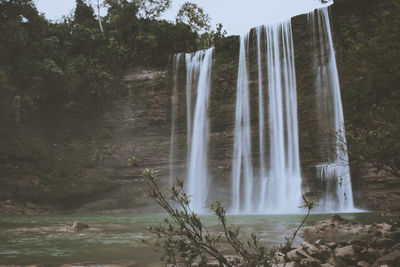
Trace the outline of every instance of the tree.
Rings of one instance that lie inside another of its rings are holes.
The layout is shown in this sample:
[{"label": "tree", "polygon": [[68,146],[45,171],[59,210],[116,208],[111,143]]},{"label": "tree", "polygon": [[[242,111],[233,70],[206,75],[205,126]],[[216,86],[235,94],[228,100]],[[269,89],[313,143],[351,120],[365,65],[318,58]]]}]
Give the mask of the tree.
[{"label": "tree", "polygon": [[86,4],[84,0],[76,0],[76,6],[74,14],[74,22],[77,24],[85,24],[92,27],[96,24],[96,21],[93,8],[89,5]]},{"label": "tree", "polygon": [[226,37],[227,33],[227,32],[223,27],[222,23],[218,23],[216,26],[216,32],[214,32],[213,36],[214,42],[214,44],[216,40],[221,39],[225,37]]},{"label": "tree", "polygon": [[101,16],[100,11],[101,9],[100,0],[97,0],[97,13],[98,11],[97,15],[99,24],[100,31],[103,32],[104,32],[101,20]]},{"label": "tree", "polygon": [[209,15],[200,7],[197,4],[189,2],[185,2],[179,10],[176,18],[177,22],[182,22],[188,24],[192,29],[193,30],[197,32],[205,31],[209,31],[211,27],[210,24],[211,19]]},{"label": "tree", "polygon": [[41,95],[40,87],[42,80],[40,68],[47,52],[43,46],[46,33],[47,22],[44,17],[40,15],[31,0],[16,0],[14,1],[0,1],[0,70],[3,84],[0,89],[3,115],[6,119],[13,118],[14,121],[20,121],[24,115],[34,110]]},{"label": "tree", "polygon": [[134,0],[136,3],[139,9],[139,18],[150,19],[154,20],[155,19],[159,18],[163,13],[171,7],[171,0]]}]

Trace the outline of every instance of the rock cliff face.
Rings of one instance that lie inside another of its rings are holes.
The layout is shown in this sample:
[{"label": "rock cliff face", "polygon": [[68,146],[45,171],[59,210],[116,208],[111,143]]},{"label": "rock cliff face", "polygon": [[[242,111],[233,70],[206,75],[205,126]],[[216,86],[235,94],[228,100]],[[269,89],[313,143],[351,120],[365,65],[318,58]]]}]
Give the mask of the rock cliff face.
[{"label": "rock cliff face", "polygon": [[[168,184],[172,91],[172,71],[167,70],[133,70],[125,77],[128,88],[125,96],[109,104],[101,116],[94,121],[76,122],[62,121],[55,126],[40,122],[14,129],[2,128],[0,144],[2,170],[0,174],[0,203],[8,203],[7,213],[13,213],[9,203],[49,203],[57,212],[80,212],[111,213],[153,211],[158,210],[146,197],[146,190],[140,171],[145,168],[154,168],[160,170],[160,179],[164,184]],[[229,200],[233,143],[236,87],[239,47],[239,37],[232,36],[221,40],[216,45],[210,106],[209,110],[211,127],[209,159],[213,186],[209,199]],[[305,192],[317,196],[322,192],[317,191],[315,165],[326,157],[326,146],[317,125],[313,61],[310,26],[305,14],[292,19],[296,69],[299,124],[300,153]],[[369,0],[365,1],[337,1],[331,8],[339,70],[343,95],[352,85],[352,81],[357,78],[346,57],[350,54],[343,45],[344,38],[349,38],[342,33],[350,21],[362,26],[366,18],[378,10],[385,11],[388,1]],[[185,79],[184,70],[180,68],[178,78],[178,99],[175,134],[175,169],[178,176],[185,177],[187,152]],[[386,199],[378,202],[377,198],[387,198],[390,196],[379,194],[391,186],[400,187],[400,183],[396,180],[390,185],[381,182],[381,187],[370,186],[377,178],[363,179],[363,172],[355,171],[353,180],[356,202],[360,206],[378,208],[385,204],[385,209],[394,210],[399,203],[389,203]],[[257,70],[250,68],[250,85],[253,162],[257,169],[258,131],[258,111]],[[250,62],[256,62],[256,42],[253,34],[250,34]],[[344,99],[345,119],[352,119],[350,106],[352,99]],[[38,209],[38,213],[52,210],[47,207],[45,211]]]}]

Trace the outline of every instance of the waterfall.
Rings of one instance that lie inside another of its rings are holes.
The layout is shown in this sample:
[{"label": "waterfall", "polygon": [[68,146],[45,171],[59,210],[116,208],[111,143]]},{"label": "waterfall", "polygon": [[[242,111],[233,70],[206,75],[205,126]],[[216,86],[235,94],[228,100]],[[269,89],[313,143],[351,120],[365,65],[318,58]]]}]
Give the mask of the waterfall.
[{"label": "waterfall", "polygon": [[[255,192],[254,185],[255,180],[252,163],[248,75],[247,65],[248,35],[242,36],[240,42],[239,65],[237,87],[234,148],[232,178],[232,213],[295,213],[300,212],[299,208],[301,197],[301,180],[299,152],[296,87],[296,83],[291,26],[290,20],[281,23],[263,27],[256,28],[258,54],[257,61],[258,66],[259,124],[259,141],[260,175],[256,185],[260,192],[258,198],[254,197]],[[262,29],[265,29],[267,46],[266,50],[269,105],[270,163],[268,178],[266,174],[264,150],[265,150],[264,135],[264,121],[263,78],[261,39]]]},{"label": "waterfall", "polygon": [[175,159],[174,155],[175,147],[175,134],[176,118],[178,99],[178,75],[179,65],[182,54],[175,54],[173,60],[173,86],[172,90],[171,109],[171,130],[170,143],[169,164],[170,162],[169,171],[170,169],[169,178],[169,184],[172,185],[174,181],[174,164]]},{"label": "waterfall", "polygon": [[[250,57],[250,33],[240,36],[240,45],[236,95],[236,102],[231,181],[231,214],[300,213],[301,209],[302,180],[300,164],[295,63],[291,19],[279,23],[255,28],[257,55],[256,59],[258,103],[258,130],[252,133],[258,135],[258,139],[253,137],[253,141],[258,141],[258,150],[252,151],[252,137],[250,105],[250,85],[249,73],[253,74]],[[324,194],[319,206],[320,211],[349,211],[354,210],[345,134],[343,126],[344,121],[338,74],[329,19],[328,8],[321,8],[309,14],[313,29],[314,62],[316,69],[317,109],[321,129],[337,133],[338,138],[334,138],[335,152],[328,155],[316,168]],[[210,129],[208,111],[211,86],[211,73],[214,48],[185,55],[186,69],[186,96],[187,128],[187,181],[184,189],[191,197],[190,209],[198,213],[204,213],[208,201],[207,197],[211,187],[209,180],[208,160]],[[177,89],[178,79],[177,75],[181,54],[174,57],[174,84],[172,102],[171,148],[170,157],[171,166],[170,176],[172,180],[174,155],[176,107],[178,95]],[[256,169],[253,165],[253,156],[260,162]]]},{"label": "waterfall", "polygon": [[261,182],[260,189],[260,204],[257,211],[262,212],[263,210],[263,204],[265,203],[265,199],[267,182],[265,162],[264,145],[264,137],[265,139],[264,132],[264,100],[263,93],[264,95],[263,80],[262,55],[261,46],[261,37],[263,26],[256,27],[257,47],[258,83],[259,107],[259,149],[260,157],[259,155],[260,166],[259,177]]},{"label": "waterfall", "polygon": [[[249,95],[248,81],[247,64],[247,58],[248,34],[240,37],[240,42],[239,65],[237,83],[236,108],[235,119],[234,142],[234,148],[232,166],[232,213],[253,213],[254,204],[252,200],[253,188],[253,171],[251,155],[251,141],[250,118]],[[241,190],[243,183],[243,195]]]},{"label": "waterfall", "polygon": [[[200,71],[200,66],[203,60],[204,54],[204,50],[196,53],[188,53],[185,55],[186,67],[186,98],[187,120],[187,132],[188,148],[191,146],[191,142],[192,134],[191,136],[192,126],[192,92],[197,82]],[[190,153],[189,149],[188,150],[189,154]]]},{"label": "waterfall", "polygon": [[[208,115],[208,110],[211,81],[211,75],[213,48],[204,51],[199,51],[189,59],[187,58],[187,72],[199,69],[199,72],[197,86],[197,92],[195,108],[192,127],[191,131],[188,131],[188,138],[190,134],[191,136],[188,177],[186,185],[186,191],[191,197],[190,207],[193,211],[202,213],[207,204],[207,197],[209,188],[208,157],[209,126]],[[190,115],[188,112],[188,121],[190,121]]]},{"label": "waterfall", "polygon": [[266,202],[260,204],[264,207],[263,210],[269,213],[295,213],[300,212],[298,207],[301,202],[301,180],[299,152],[297,108],[296,85],[291,25],[290,20],[279,24],[271,25],[266,27],[267,45],[268,84],[269,102],[269,121],[270,143],[270,162],[269,177],[267,185],[263,190],[266,190]]},{"label": "waterfall", "polygon": [[328,7],[324,7],[308,14],[313,31],[314,61],[316,72],[316,83],[318,110],[320,117],[320,124],[323,129],[329,131],[335,131],[332,138],[335,150],[329,157],[328,162],[316,165],[318,175],[321,180],[324,192],[324,196],[322,200],[319,204],[320,211],[350,211],[354,209],[350,171],[348,160],[344,123],[344,119],[338,73],[332,37]]}]

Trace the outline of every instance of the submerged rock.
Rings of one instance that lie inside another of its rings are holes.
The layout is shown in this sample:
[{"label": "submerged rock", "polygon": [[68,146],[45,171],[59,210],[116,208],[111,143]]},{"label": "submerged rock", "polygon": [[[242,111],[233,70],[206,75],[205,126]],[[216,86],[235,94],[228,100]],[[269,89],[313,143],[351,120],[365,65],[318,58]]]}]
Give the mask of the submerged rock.
[{"label": "submerged rock", "polygon": [[77,221],[73,223],[72,227],[74,231],[81,231],[89,229],[89,225],[82,222]]},{"label": "submerged rock", "polygon": [[59,231],[64,232],[74,232],[72,231],[78,232],[82,231],[87,230],[89,229],[89,225],[82,222],[76,221],[71,224],[66,225],[60,228]]}]

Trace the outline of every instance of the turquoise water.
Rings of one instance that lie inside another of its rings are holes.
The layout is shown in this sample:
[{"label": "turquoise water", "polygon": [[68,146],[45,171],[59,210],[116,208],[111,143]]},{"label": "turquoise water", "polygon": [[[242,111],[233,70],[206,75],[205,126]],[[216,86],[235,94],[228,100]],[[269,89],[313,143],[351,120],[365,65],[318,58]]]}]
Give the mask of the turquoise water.
[{"label": "turquoise water", "polygon": [[[66,216],[56,215],[30,216],[9,216],[1,215],[0,220],[0,264],[13,264],[28,265],[32,264],[57,265],[71,263],[84,263],[88,262],[100,264],[117,263],[125,260],[134,261],[140,266],[158,265],[160,256],[153,248],[143,243],[142,239],[153,239],[152,235],[146,230],[149,225],[156,225],[166,217],[161,215],[124,215],[94,216],[70,215]],[[228,224],[240,226],[244,238],[254,232],[260,236],[262,240],[272,246],[277,245],[284,242],[286,236],[291,236],[294,230],[304,217],[300,215],[259,215],[255,216],[228,216]],[[342,214],[344,218],[353,219],[367,224],[384,221],[377,213],[356,213],[354,214]],[[72,232],[61,232],[59,228],[74,221],[81,221],[89,224],[91,230],[80,233]],[[203,216],[202,219],[212,232],[220,232],[221,228],[214,216]],[[317,214],[311,216],[307,222],[307,226],[317,221],[329,218],[331,214]],[[300,242],[303,237],[299,236],[296,242]]]}]

